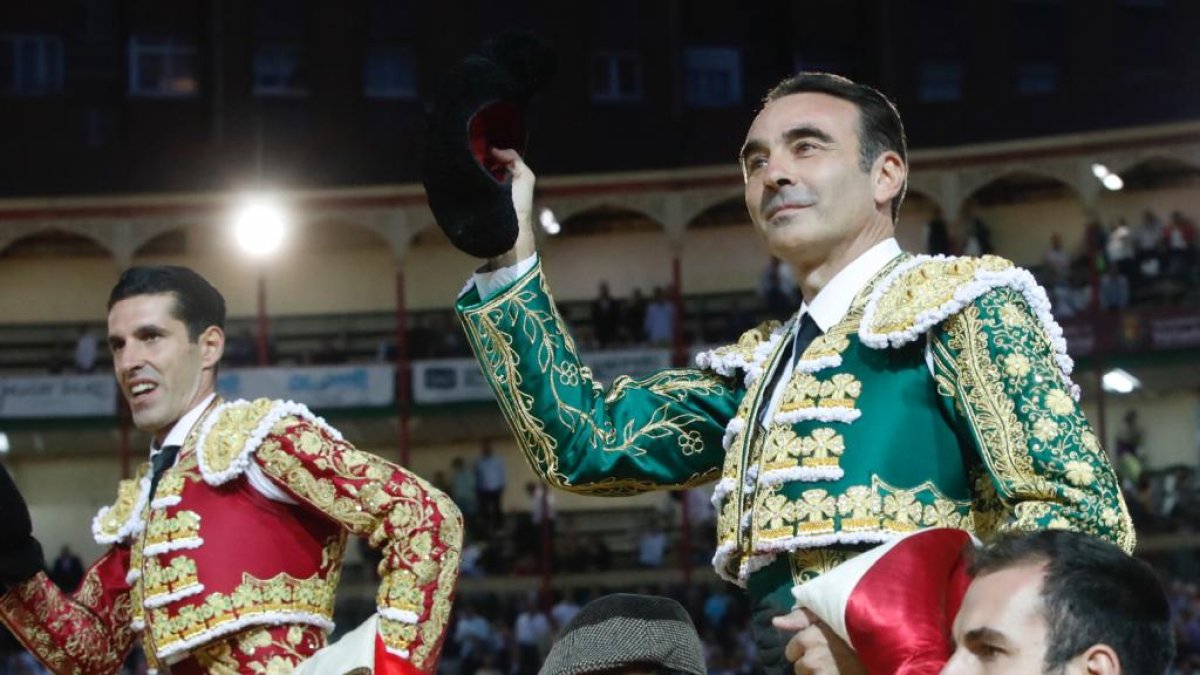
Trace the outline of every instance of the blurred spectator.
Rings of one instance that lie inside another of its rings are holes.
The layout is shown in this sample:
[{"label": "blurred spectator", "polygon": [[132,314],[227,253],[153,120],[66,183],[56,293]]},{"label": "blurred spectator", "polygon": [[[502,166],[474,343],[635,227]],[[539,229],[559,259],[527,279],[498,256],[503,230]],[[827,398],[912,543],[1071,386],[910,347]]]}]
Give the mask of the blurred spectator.
[{"label": "blurred spectator", "polygon": [[491,440],[483,440],[481,453],[474,466],[476,491],[479,511],[479,525],[487,531],[499,530],[503,525],[502,498],[506,483],[504,462],[499,456],[494,454]]},{"label": "blurred spectator", "polygon": [[617,300],[611,297],[607,282],[601,282],[599,288],[599,296],[592,302],[591,315],[593,331],[598,347],[602,349],[608,348],[617,340],[621,319],[621,305]]},{"label": "blurred spectator", "polygon": [[1045,254],[1043,259],[1045,280],[1046,286],[1055,287],[1069,283],[1070,273],[1070,257],[1063,247],[1061,235],[1055,232],[1051,237],[1050,247]]},{"label": "blurred spectator", "polygon": [[456,457],[452,460],[451,467],[452,473],[450,481],[450,489],[448,493],[459,508],[468,531],[475,533],[478,508],[475,474],[468,470],[462,457]]},{"label": "blurred spectator", "polygon": [[1139,423],[1137,411],[1131,409],[1126,412],[1121,426],[1116,436],[1117,471],[1120,477],[1122,485],[1128,490],[1135,490],[1141,479],[1143,468],[1139,453],[1144,437],[1144,432]]},{"label": "blurred spectator", "polygon": [[550,613],[556,630],[556,635],[561,635],[566,626],[580,611],[580,606],[567,594],[560,591],[555,591],[556,602],[552,608]]},{"label": "blurred spectator", "polygon": [[339,349],[333,337],[326,337],[321,340],[320,346],[312,355],[311,362],[316,365],[332,365],[346,363],[346,355],[344,349]]},{"label": "blurred spectator", "polygon": [[53,562],[48,576],[59,588],[68,593],[73,592],[77,589],[84,576],[84,569],[81,559],[65,544],[61,549],[59,555]]},{"label": "blurred spectator", "polygon": [[659,526],[655,518],[640,535],[638,543],[638,562],[642,567],[655,568],[662,567],[668,540],[666,535]]},{"label": "blurred spectator", "polygon": [[1143,222],[1136,235],[1138,272],[1142,281],[1150,281],[1157,280],[1162,274],[1161,246],[1163,237],[1163,224],[1152,211],[1146,210],[1143,214]]},{"label": "blurred spectator", "polygon": [[74,363],[75,371],[79,373],[90,373],[94,371],[98,352],[98,337],[86,326],[82,326],[77,337],[74,353]]},{"label": "blurred spectator", "polygon": [[607,571],[612,569],[613,564],[611,551],[609,547],[602,537],[598,534],[592,534],[587,541],[585,551],[585,558],[587,561],[586,569],[598,571]]},{"label": "blurred spectator", "polygon": [[1174,277],[1180,277],[1189,274],[1195,259],[1196,239],[1197,235],[1196,226],[1179,211],[1174,211],[1171,215],[1170,221],[1164,232],[1164,241],[1167,258],[1166,262],[1167,274]]},{"label": "blurred spectator", "polygon": [[775,257],[771,257],[761,276],[758,292],[764,307],[769,316],[778,318],[789,316],[800,304],[799,293],[791,267]]},{"label": "blurred spectator", "polygon": [[459,655],[462,661],[462,672],[473,672],[482,655],[490,650],[493,637],[492,629],[488,620],[477,613],[474,605],[468,602],[459,602],[458,607],[458,613],[457,622],[453,636],[453,640],[457,646]]},{"label": "blurred spectator", "polygon": [[725,620],[730,608],[732,600],[728,593],[722,588],[709,596],[705,602],[703,609],[704,616],[708,626],[716,628],[724,625]]},{"label": "blurred spectator", "polygon": [[657,346],[664,346],[670,344],[674,338],[675,309],[662,287],[655,287],[653,300],[646,308],[644,322],[644,333],[651,344]]},{"label": "blurred spectator", "polygon": [[940,215],[933,218],[926,226],[925,239],[925,248],[927,253],[931,255],[947,255],[951,253],[951,243],[947,223]]},{"label": "blurred spectator", "polygon": [[1129,306],[1131,291],[1129,282],[1127,277],[1119,272],[1115,266],[1109,265],[1100,277],[1100,297],[1102,309],[1109,311],[1121,310]]},{"label": "blurred spectator", "polygon": [[472,541],[463,545],[460,561],[460,575],[464,577],[478,577],[483,576],[484,572],[482,566],[483,554],[486,546],[483,542],[477,541]]},{"label": "blurred spectator", "polygon": [[974,256],[988,255],[994,253],[990,229],[979,217],[973,217],[967,228],[967,235],[963,250],[963,255]]},{"label": "blurred spectator", "polygon": [[522,611],[518,614],[515,626],[515,637],[518,656],[516,675],[536,675],[542,662],[542,658],[554,634],[549,618],[537,605],[535,597],[531,595],[526,597]]},{"label": "blurred spectator", "polygon": [[1136,274],[1136,256],[1134,234],[1123,217],[1111,226],[1106,246],[1107,259],[1112,267],[1132,284]]},{"label": "blurred spectator", "polygon": [[647,307],[646,300],[639,288],[634,288],[631,298],[625,309],[625,328],[627,340],[634,345],[642,344],[646,341],[645,326]]}]

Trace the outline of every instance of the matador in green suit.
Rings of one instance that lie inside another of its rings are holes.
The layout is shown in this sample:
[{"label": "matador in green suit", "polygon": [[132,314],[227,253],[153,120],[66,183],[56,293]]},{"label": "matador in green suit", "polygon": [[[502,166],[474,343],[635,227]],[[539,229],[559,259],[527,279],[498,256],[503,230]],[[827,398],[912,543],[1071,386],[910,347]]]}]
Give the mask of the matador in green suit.
[{"label": "matador in green suit", "polygon": [[[724,578],[747,589],[754,610],[756,639],[768,672],[790,672],[777,617],[793,611],[791,589],[868,548],[924,527],[964,528],[984,541],[1001,531],[1066,528],[1096,535],[1132,551],[1135,535],[1109,460],[1079,407],[1071,360],[1045,293],[1030,273],[1001,258],[910,255],[901,251],[892,236],[907,177],[906,143],[899,115],[892,103],[876,90],[833,75],[801,73],[773,89],[748,132],[740,157],[749,216],[771,253],[794,267],[805,302],[795,317],[750,329],[735,343],[699,355],[695,368],[663,371],[643,379],[617,378],[607,390],[594,381],[556,309],[533,246],[531,223],[533,175],[515,152],[497,152],[511,172],[520,234],[514,249],[481,267],[456,304],[470,342],[522,451],[537,474],[555,487],[583,494],[617,496],[652,490],[685,489],[716,480],[714,502],[719,514],[714,568]],[[861,672],[846,643],[828,638],[805,641],[796,672]]]}]

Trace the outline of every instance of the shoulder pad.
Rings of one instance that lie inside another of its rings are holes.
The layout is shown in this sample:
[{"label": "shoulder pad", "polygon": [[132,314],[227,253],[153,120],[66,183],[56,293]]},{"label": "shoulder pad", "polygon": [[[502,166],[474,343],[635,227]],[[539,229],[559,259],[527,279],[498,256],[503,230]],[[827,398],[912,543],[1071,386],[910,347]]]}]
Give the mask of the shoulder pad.
[{"label": "shoulder pad", "polygon": [[146,462],[139,466],[135,478],[122,480],[118,484],[117,500],[111,505],[101,508],[93,520],[92,527],[94,539],[100,545],[110,545],[126,541],[141,530],[142,522],[142,512],[145,508],[148,497],[150,464]]},{"label": "shoulder pad", "polygon": [[733,377],[738,369],[745,371],[748,375],[760,369],[784,333],[784,326],[779,321],[771,320],[743,333],[735,343],[696,354],[696,365],[702,369],[711,370],[722,376]]},{"label": "shoulder pad", "polygon": [[213,410],[202,423],[196,443],[198,464],[202,477],[207,484],[215,486],[221,485],[241,475],[249,466],[253,453],[273,431],[277,424],[287,418],[307,419],[325,428],[340,441],[340,435],[301,403],[261,398],[251,401],[240,400],[224,403]]},{"label": "shoulder pad", "polygon": [[860,341],[869,347],[880,349],[898,347],[916,340],[930,329],[956,314],[979,297],[996,287],[1010,287],[1023,293],[1036,311],[1043,301],[1048,314],[1049,301],[1029,272],[1016,266],[1009,260],[995,256],[971,257],[956,257],[919,255],[899,265],[879,281],[867,300],[859,330]]}]

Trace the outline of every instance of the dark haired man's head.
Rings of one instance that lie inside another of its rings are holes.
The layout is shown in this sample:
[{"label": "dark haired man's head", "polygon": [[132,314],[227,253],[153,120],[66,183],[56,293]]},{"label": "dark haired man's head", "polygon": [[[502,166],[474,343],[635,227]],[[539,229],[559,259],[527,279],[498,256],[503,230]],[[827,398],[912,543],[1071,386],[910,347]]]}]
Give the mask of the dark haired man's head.
[{"label": "dark haired man's head", "polygon": [[1111,544],[1084,534],[1059,530],[1050,530],[1021,535],[1008,535],[976,553],[971,568],[973,579],[952,628],[957,651],[942,672],[946,675],[985,673],[1048,673],[1069,675],[1079,673],[1162,675],[1174,654],[1168,602],[1160,582],[1151,568]]},{"label": "dark haired man's head", "polygon": [[226,316],[225,301],[221,293],[199,274],[185,266],[142,266],[132,267],[123,272],[110,294],[107,307],[110,311],[117,302],[130,297],[141,295],[172,294],[174,301],[172,316],[187,325],[190,340],[196,341],[202,332],[210,326],[216,326],[223,330]]},{"label": "dark haired man's head", "polygon": [[771,91],[749,129],[739,157],[745,183],[745,197],[748,213],[772,254],[793,265],[806,299],[863,252],[894,235],[894,224],[907,182],[907,159],[903,128],[895,107],[878,91],[832,74],[801,73],[784,81]]},{"label": "dark haired man's head", "polygon": [[114,370],[119,385],[129,404],[136,428],[150,432],[160,442],[180,418],[215,390],[215,374],[224,346],[225,303],[221,294],[199,275],[187,268],[170,266],[132,267],[124,272],[111,292],[108,305],[108,344],[112,352]]},{"label": "dark haired man's head", "polygon": [[[767,104],[788,95],[803,93],[818,93],[836,97],[853,103],[859,110],[858,131],[858,157],[860,170],[869,172],[876,159],[885,152],[894,152],[907,165],[907,139],[900,115],[894,103],[878,90],[834,74],[815,72],[801,72],[786,79],[769,91],[763,102]],[[897,220],[900,207],[904,198],[907,184],[906,180],[899,193],[891,200],[891,215],[893,221]]]}]

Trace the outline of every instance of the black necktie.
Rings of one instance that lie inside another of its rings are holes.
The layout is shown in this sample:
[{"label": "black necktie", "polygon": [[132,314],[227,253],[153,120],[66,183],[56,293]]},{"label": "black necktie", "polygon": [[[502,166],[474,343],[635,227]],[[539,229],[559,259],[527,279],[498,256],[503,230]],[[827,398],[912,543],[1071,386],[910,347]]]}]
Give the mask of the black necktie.
[{"label": "black necktie", "polygon": [[169,445],[162,448],[157,455],[152,458],[152,472],[149,495],[149,500],[153,501],[155,491],[163,473],[173,465],[180,449],[180,445]]},{"label": "black necktie", "polygon": [[802,317],[794,340],[785,346],[772,374],[770,383],[764,391],[759,417],[760,425],[766,414],[775,389],[779,384],[785,369],[784,364],[789,361],[794,365],[800,358],[808,347],[822,332],[810,313],[806,312]]}]

